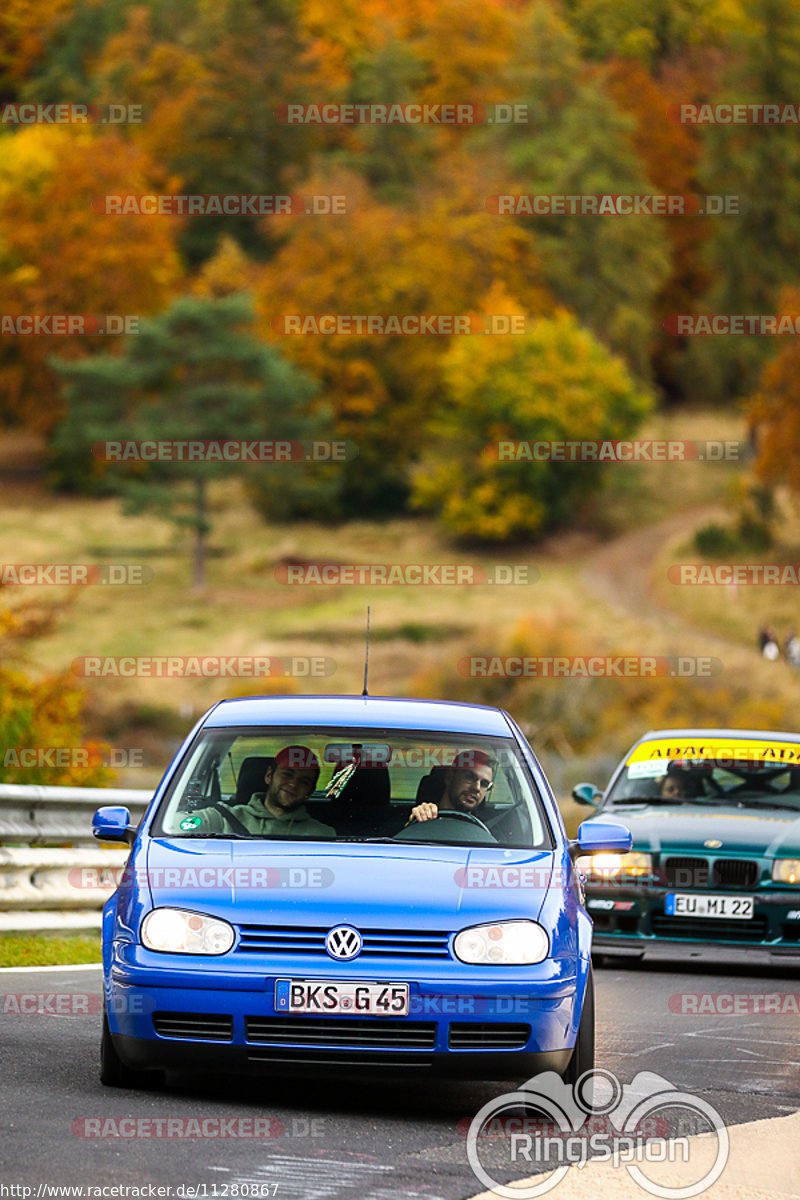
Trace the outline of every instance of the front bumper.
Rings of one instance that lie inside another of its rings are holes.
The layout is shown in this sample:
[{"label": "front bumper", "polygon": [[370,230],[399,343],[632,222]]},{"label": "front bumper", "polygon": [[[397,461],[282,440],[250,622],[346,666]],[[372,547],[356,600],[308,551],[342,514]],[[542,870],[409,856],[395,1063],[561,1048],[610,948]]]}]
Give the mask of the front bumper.
[{"label": "front bumper", "polygon": [[552,959],[529,969],[513,968],[514,978],[477,969],[474,982],[440,968],[411,974],[397,963],[372,965],[358,975],[358,981],[409,982],[410,1010],[407,1017],[363,1017],[353,1014],[289,1014],[275,1009],[275,980],[286,978],[328,980],[338,978],[334,965],[293,961],[290,968],[271,962],[260,970],[225,967],[220,960],[179,963],[129,943],[117,944],[105,987],[109,1026],[118,1055],[129,1067],[230,1072],[311,1074],[325,1067],[344,1069],[348,1074],[407,1073],[414,1070],[447,1077],[500,1080],[527,1078],[543,1070],[565,1071],[573,1051],[588,963]]},{"label": "front bumper", "polygon": [[800,892],[734,891],[723,888],[713,888],[713,894],[735,896],[750,895],[754,897],[753,917],[745,920],[667,916],[665,908],[667,894],[678,891],[699,896],[709,895],[709,890],[624,884],[593,888],[590,883],[586,885],[586,906],[594,926],[592,949],[594,953],[658,960],[689,958],[696,960],[742,962],[773,965],[800,960]]}]

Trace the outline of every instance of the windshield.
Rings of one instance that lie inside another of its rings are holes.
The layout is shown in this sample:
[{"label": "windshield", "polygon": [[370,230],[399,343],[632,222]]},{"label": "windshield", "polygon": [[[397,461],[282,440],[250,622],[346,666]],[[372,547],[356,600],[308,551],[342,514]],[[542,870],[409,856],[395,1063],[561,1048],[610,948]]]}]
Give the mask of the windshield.
[{"label": "windshield", "polygon": [[629,762],[614,784],[606,803],[611,807],[629,806],[634,803],[728,805],[732,804],[777,807],[800,811],[800,767],[754,757],[730,758],[661,758]]},{"label": "windshield", "polygon": [[458,734],[423,734],[374,729],[272,727],[268,729],[205,730],[191,746],[163,800],[151,830],[152,835],[197,839],[211,837],[279,840],[437,842],[552,849],[553,841],[539,794],[515,743],[511,739],[471,738]]}]

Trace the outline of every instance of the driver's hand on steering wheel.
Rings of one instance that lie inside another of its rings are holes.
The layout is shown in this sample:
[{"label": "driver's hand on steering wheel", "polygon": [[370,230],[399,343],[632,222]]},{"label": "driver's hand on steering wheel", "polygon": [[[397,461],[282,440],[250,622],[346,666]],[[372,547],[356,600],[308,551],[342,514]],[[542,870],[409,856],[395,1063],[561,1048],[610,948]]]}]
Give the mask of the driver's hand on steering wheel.
[{"label": "driver's hand on steering wheel", "polygon": [[438,818],[438,807],[435,803],[425,802],[414,807],[411,811],[406,827],[413,821],[424,821]]}]

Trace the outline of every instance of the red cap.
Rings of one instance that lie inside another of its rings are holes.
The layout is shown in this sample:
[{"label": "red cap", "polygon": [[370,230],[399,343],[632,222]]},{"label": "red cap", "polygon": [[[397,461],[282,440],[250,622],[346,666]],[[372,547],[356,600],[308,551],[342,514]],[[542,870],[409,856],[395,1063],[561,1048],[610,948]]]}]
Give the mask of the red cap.
[{"label": "red cap", "polygon": [[476,750],[465,750],[458,753],[450,766],[460,769],[471,769],[477,766],[487,766],[494,770],[495,762],[488,754],[483,751],[475,749]]},{"label": "red cap", "polygon": [[299,745],[292,745],[281,749],[274,759],[277,767],[296,770],[303,769],[313,769],[318,776],[320,772],[320,764],[315,754],[307,747]]}]

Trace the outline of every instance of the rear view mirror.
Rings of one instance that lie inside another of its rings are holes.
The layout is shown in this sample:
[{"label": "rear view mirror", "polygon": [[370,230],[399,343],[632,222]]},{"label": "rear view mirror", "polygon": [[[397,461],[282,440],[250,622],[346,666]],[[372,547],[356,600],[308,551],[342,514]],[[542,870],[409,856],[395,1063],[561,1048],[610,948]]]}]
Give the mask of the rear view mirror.
[{"label": "rear view mirror", "polygon": [[579,804],[598,808],[602,796],[602,790],[592,783],[583,782],[576,785],[572,790],[571,797]]},{"label": "rear view mirror", "polygon": [[388,744],[331,743],[325,746],[324,755],[324,761],[339,766],[348,765],[353,762],[362,767],[372,768],[385,766],[390,762],[392,755],[392,747]]},{"label": "rear view mirror", "polygon": [[614,821],[588,820],[580,824],[577,840],[570,843],[570,853],[573,858],[583,854],[602,852],[627,853],[631,849],[632,835],[626,827]]},{"label": "rear view mirror", "polygon": [[97,809],[93,817],[92,826],[93,836],[100,841],[133,843],[136,832],[136,827],[131,825],[129,809],[124,806],[104,806]]}]

